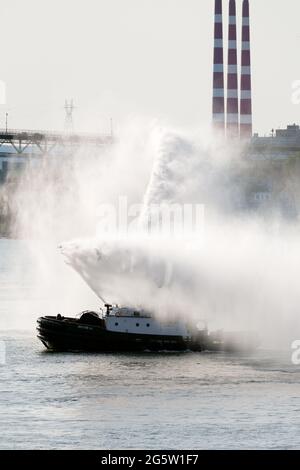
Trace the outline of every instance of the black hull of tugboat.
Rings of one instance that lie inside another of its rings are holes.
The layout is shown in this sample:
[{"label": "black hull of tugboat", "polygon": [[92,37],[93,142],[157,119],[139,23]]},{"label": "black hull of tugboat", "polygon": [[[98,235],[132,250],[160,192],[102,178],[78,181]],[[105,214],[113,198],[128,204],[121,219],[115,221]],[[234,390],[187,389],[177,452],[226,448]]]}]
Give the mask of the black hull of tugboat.
[{"label": "black hull of tugboat", "polygon": [[160,351],[184,351],[189,349],[189,344],[180,336],[171,336],[132,334],[116,332],[112,332],[105,329],[104,323],[99,325],[82,324],[77,320],[69,318],[58,319],[55,317],[42,317],[37,320],[38,325],[37,327],[38,337],[47,349],[58,351],[78,351],[101,352],[132,352],[151,351],[155,352]]}]

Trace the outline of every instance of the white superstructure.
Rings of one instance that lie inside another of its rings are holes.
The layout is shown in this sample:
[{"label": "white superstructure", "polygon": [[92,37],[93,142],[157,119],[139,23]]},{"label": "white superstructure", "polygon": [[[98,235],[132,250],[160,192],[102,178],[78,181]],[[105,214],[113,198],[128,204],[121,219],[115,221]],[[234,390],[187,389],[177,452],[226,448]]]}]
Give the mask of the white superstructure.
[{"label": "white superstructure", "polygon": [[150,335],[173,336],[180,336],[184,338],[189,338],[191,335],[186,324],[181,321],[174,321],[164,322],[152,317],[148,314],[137,310],[125,307],[124,308],[112,307],[108,311],[104,317],[106,328],[109,331],[127,333],[131,334]]}]

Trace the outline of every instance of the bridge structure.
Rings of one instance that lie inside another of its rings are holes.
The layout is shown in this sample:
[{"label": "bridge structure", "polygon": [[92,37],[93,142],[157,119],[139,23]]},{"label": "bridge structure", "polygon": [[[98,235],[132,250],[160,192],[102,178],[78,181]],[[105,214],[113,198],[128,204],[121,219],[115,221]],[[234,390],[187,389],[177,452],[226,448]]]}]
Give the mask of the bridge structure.
[{"label": "bridge structure", "polygon": [[112,144],[114,140],[112,135],[107,134],[62,132],[38,130],[8,129],[0,129],[0,158],[19,157],[29,157],[27,156],[41,157],[55,153],[55,152],[67,154],[83,146],[89,146],[104,147]]}]

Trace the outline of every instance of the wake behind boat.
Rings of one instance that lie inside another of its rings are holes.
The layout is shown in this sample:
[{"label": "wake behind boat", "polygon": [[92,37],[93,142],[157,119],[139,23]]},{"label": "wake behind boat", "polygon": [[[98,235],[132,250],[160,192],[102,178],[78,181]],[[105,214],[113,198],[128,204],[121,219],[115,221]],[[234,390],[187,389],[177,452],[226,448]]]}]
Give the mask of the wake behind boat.
[{"label": "wake behind boat", "polygon": [[209,350],[214,351],[228,350],[229,351],[254,349],[257,345],[256,340],[251,336],[243,334],[244,342],[240,341],[242,334],[225,335],[223,332],[209,333],[206,327],[201,329],[178,320],[163,322],[145,312],[126,307],[114,307],[106,304],[106,311],[99,314],[93,311],[83,311],[79,318],[64,317],[60,315],[39,317],[37,326],[38,336],[47,349],[61,351],[97,351],[101,352],[152,351],[184,351],[188,350],[199,351]]}]

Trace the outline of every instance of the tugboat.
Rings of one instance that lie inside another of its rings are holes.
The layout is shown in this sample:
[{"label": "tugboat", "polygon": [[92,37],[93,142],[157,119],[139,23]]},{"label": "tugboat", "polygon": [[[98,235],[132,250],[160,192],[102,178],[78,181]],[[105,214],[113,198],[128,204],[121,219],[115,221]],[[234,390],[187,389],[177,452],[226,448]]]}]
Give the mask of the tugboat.
[{"label": "tugboat", "polygon": [[246,333],[226,334],[222,332],[209,333],[206,326],[202,329],[190,325],[182,321],[161,322],[146,312],[127,307],[121,307],[105,304],[106,311],[99,314],[93,311],[83,311],[78,318],[65,317],[61,315],[40,317],[37,321],[37,327],[38,337],[47,349],[58,351],[82,351],[101,352],[184,351],[188,350],[197,351],[249,351],[255,349],[258,345],[257,339]]},{"label": "tugboat", "polygon": [[173,321],[168,323],[163,323],[145,312],[126,307],[121,308],[106,304],[106,311],[99,314],[93,311],[82,312],[79,318],[62,317],[59,313],[56,317],[50,316],[41,317],[37,321],[38,337],[48,349],[64,351],[100,351],[104,352],[123,351],[158,351],[162,350],[171,351],[180,351],[187,350],[192,339],[192,335],[187,326],[182,322]]}]

